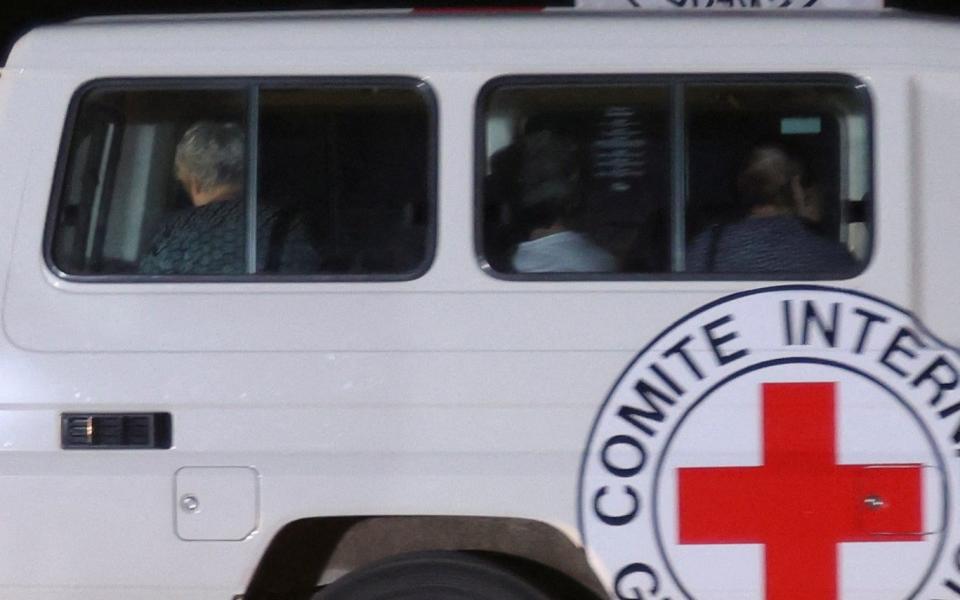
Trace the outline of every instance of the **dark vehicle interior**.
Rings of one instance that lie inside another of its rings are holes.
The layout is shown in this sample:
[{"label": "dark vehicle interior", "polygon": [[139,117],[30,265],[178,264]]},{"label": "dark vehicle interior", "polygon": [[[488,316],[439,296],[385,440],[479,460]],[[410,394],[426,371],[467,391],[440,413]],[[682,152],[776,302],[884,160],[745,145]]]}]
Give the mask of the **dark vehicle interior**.
[{"label": "dark vehicle interior", "polygon": [[256,127],[257,203],[282,213],[269,238],[255,241],[279,249],[290,227],[302,227],[319,260],[297,274],[362,276],[413,273],[427,258],[431,208],[431,113],[420,91],[409,86],[260,87],[255,96],[259,107],[255,125],[248,116],[250,89],[145,89],[129,90],[95,89],[82,96],[71,135],[69,159],[65,169],[51,255],[55,265],[65,273],[79,275],[136,274],[139,261],[166,217],[192,208],[191,201],[173,174],[176,144],[191,124],[201,121],[241,124],[248,132]]},{"label": "dark vehicle interior", "polygon": [[846,84],[793,82],[771,83],[683,83],[680,95],[669,85],[571,83],[567,85],[506,82],[488,94],[486,107],[486,165],[481,184],[484,213],[482,253],[493,271],[513,273],[509,258],[526,233],[516,223],[524,174],[519,148],[525,137],[547,128],[575,141],[580,150],[580,201],[575,219],[578,229],[617,258],[620,273],[657,275],[682,272],[684,247],[699,234],[715,224],[732,222],[745,217],[745,208],[737,196],[736,177],[751,149],[767,144],[782,146],[803,165],[803,184],[817,194],[820,210],[807,221],[809,227],[823,237],[842,242],[857,259],[864,260],[870,246],[867,231],[870,181],[867,109],[861,95]]}]

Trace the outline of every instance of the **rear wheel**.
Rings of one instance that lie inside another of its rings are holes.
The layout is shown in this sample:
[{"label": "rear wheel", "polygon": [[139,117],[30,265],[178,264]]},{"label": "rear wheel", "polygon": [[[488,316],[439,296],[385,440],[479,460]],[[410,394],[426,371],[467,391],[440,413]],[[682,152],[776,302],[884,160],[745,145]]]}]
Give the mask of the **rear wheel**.
[{"label": "rear wheel", "polygon": [[318,594],[315,600],[549,600],[549,598],[528,583],[493,563],[478,557],[458,552],[418,552],[391,558],[351,573],[339,579]]}]

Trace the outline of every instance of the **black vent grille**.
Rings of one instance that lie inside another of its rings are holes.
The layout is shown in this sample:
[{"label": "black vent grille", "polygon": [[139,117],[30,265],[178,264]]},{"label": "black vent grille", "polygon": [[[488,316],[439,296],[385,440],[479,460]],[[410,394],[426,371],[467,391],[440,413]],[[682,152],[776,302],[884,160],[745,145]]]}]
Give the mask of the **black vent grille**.
[{"label": "black vent grille", "polygon": [[171,445],[171,415],[167,413],[63,413],[61,419],[61,444],[64,449],[169,449]]}]

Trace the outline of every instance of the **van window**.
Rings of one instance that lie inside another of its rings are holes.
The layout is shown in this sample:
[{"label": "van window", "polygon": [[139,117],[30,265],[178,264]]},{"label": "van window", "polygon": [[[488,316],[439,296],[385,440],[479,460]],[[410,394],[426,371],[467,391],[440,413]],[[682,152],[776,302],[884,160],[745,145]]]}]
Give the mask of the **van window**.
[{"label": "van window", "polygon": [[869,209],[871,193],[870,104],[864,86],[845,76],[795,76],[729,77],[507,77],[492,81],[482,92],[478,117],[478,251],[486,268],[506,278],[673,278],[816,279],[852,277],[863,269],[871,247]]},{"label": "van window", "polygon": [[95,84],[80,94],[68,134],[68,156],[62,172],[58,207],[53,217],[49,259],[62,274],[110,279],[153,280],[173,277],[247,279],[268,276],[331,279],[407,279],[424,272],[432,256],[434,232],[432,100],[422,83],[404,80],[310,82],[218,82],[205,88],[189,84]]}]

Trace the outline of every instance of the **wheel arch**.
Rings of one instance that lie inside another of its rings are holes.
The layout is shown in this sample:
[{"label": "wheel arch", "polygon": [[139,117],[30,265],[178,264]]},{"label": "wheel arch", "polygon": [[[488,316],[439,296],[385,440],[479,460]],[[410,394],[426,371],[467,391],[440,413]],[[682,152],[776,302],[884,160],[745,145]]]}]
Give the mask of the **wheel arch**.
[{"label": "wheel arch", "polygon": [[407,553],[437,550],[460,551],[482,555],[497,562],[518,576],[554,591],[563,590],[564,598],[594,600],[606,597],[602,586],[588,563],[585,551],[559,529],[542,521],[518,518],[450,516],[371,516],[367,517],[317,517],[301,519],[287,524],[272,539],[255,572],[244,596],[245,600],[309,599],[318,585],[328,584],[344,574],[387,558]]}]

